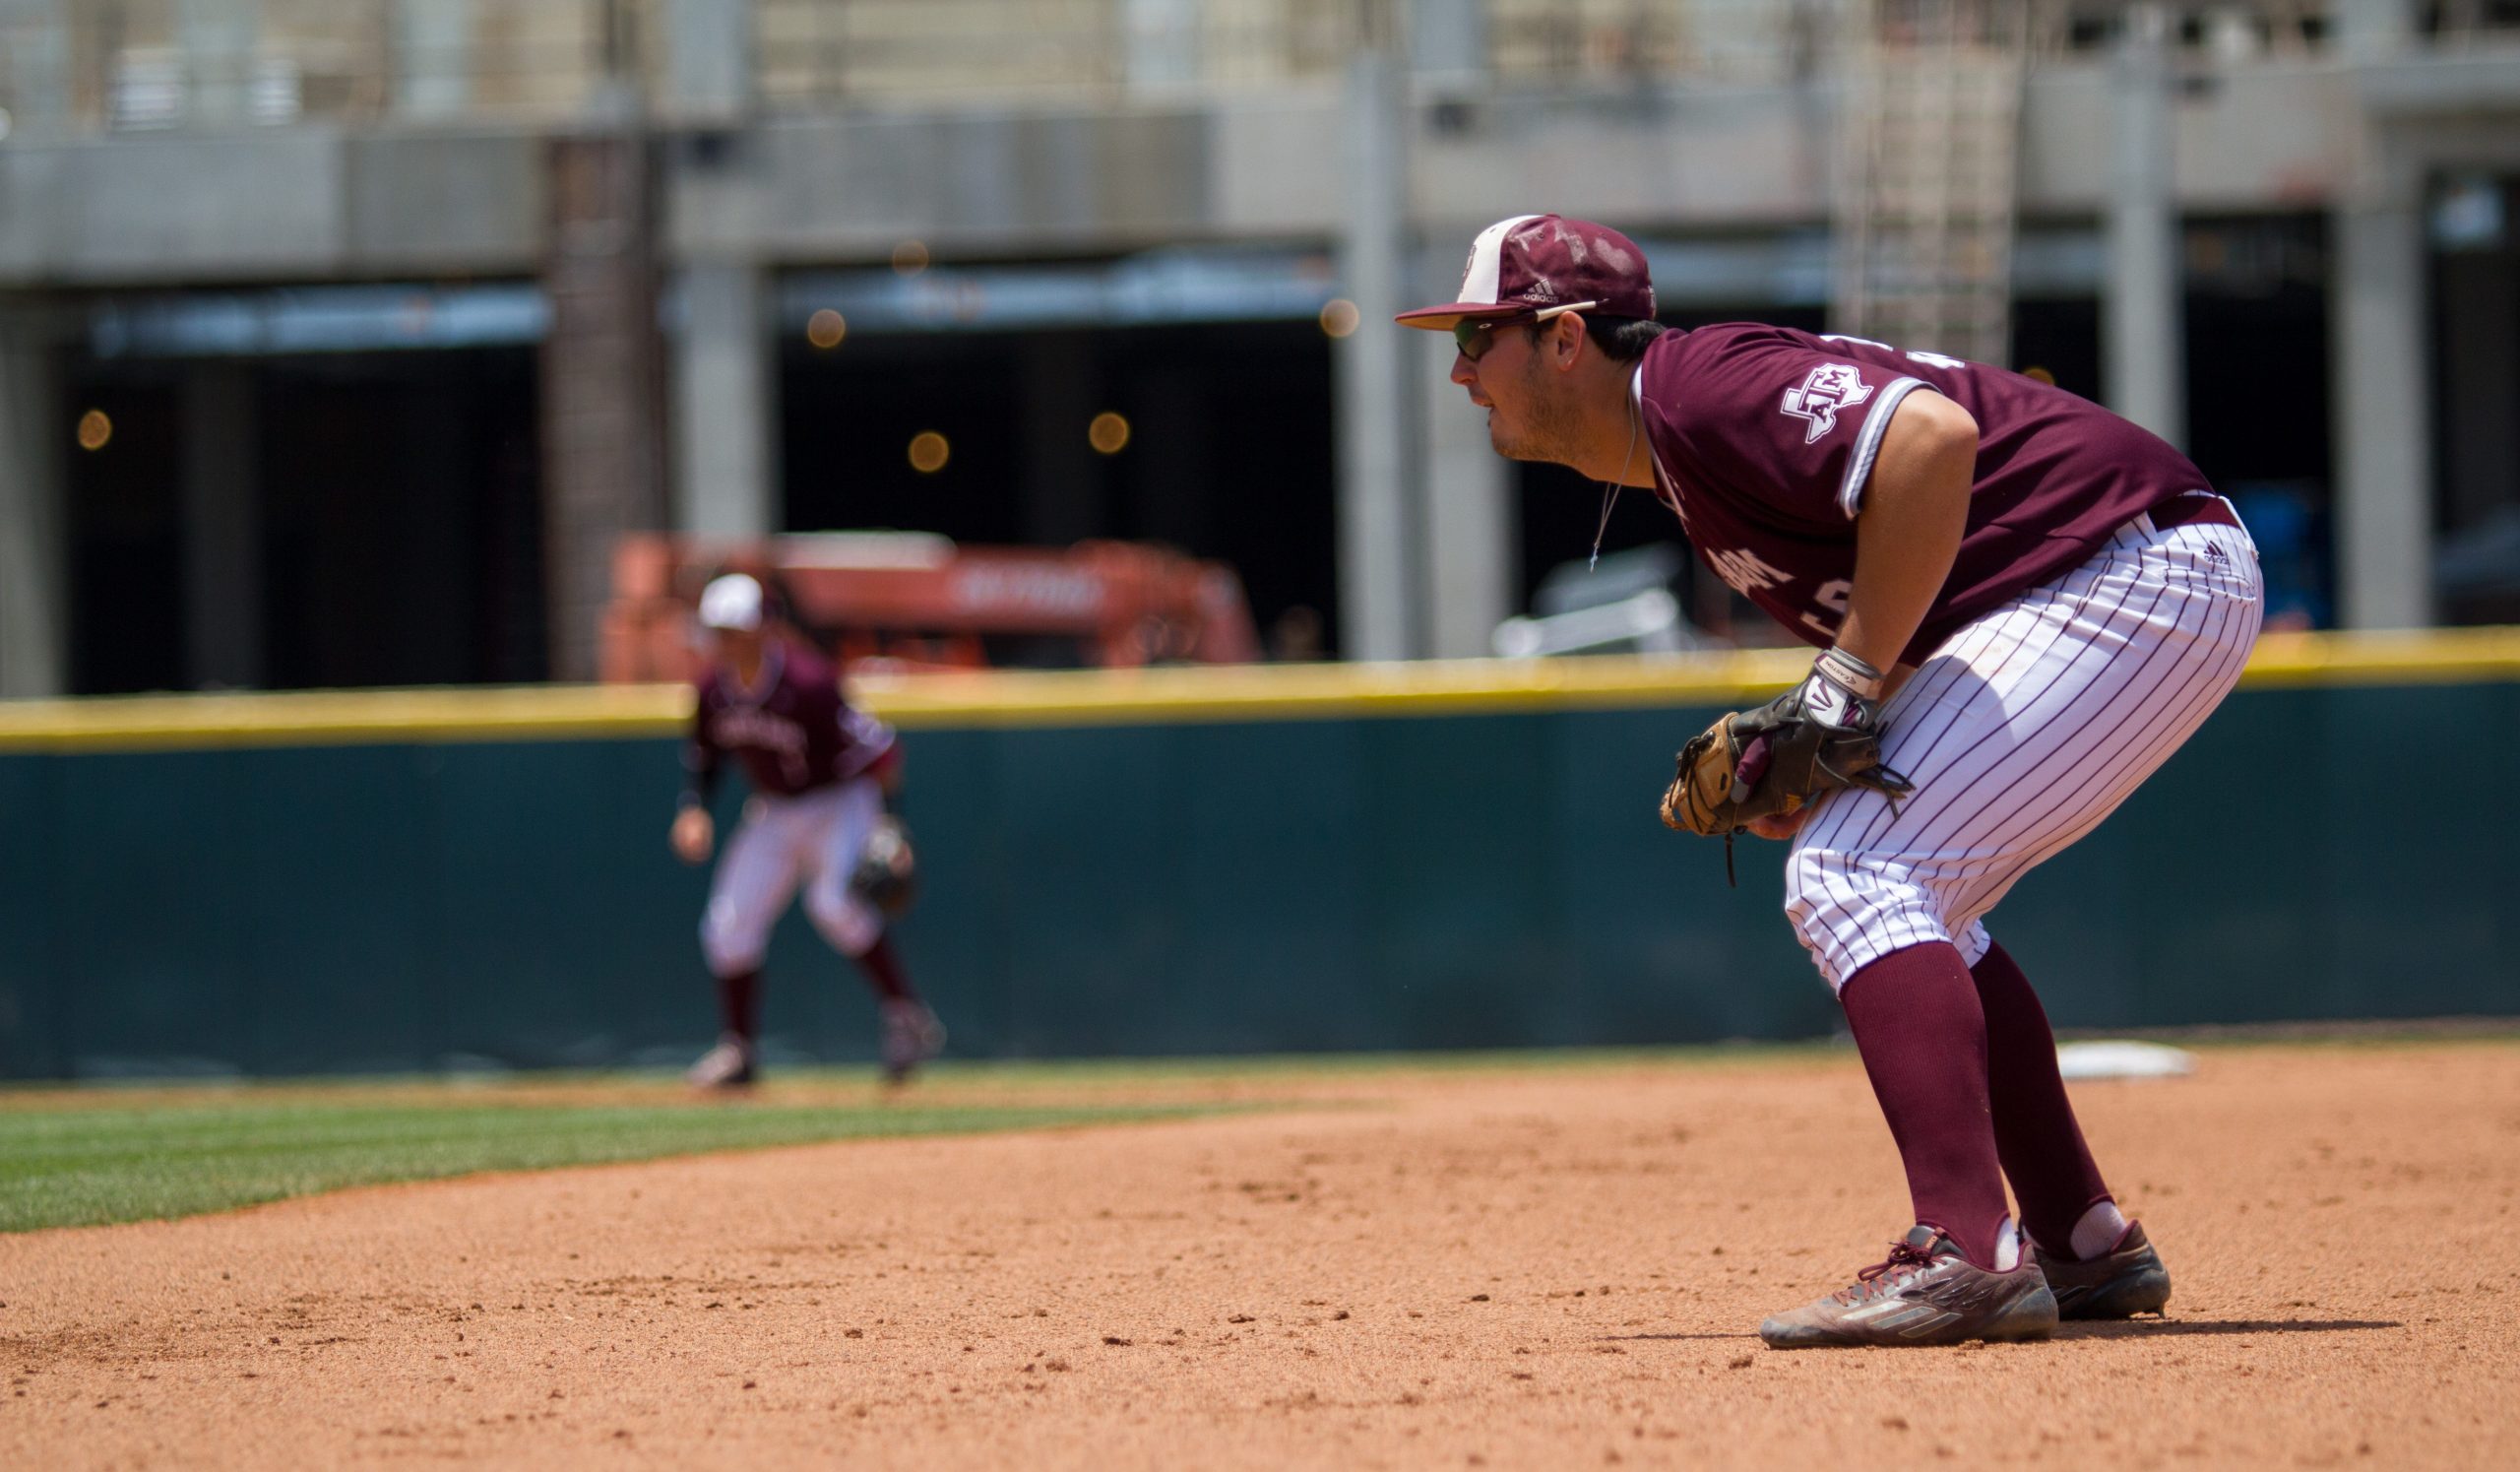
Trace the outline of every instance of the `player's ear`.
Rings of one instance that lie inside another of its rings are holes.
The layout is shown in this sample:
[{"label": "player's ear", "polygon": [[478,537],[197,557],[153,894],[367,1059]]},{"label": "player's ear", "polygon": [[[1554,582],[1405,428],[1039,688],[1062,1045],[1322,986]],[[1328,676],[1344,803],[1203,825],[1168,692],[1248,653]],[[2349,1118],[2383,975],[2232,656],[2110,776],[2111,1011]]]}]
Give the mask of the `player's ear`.
[{"label": "player's ear", "polygon": [[1550,323],[1550,345],[1554,360],[1561,369],[1571,368],[1579,360],[1583,351],[1586,336],[1584,320],[1578,312],[1562,313]]}]

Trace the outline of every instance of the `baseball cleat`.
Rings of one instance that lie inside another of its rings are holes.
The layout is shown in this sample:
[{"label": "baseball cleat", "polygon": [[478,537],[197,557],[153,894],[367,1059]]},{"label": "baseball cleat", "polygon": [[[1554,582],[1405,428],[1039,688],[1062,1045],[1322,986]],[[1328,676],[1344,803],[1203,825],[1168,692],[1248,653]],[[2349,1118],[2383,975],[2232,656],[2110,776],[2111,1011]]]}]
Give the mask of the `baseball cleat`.
[{"label": "baseball cleat", "polygon": [[1771,1348],[1947,1345],[1969,1340],[2020,1340],[2047,1336],[2058,1323],[2057,1304],[2034,1259],[2026,1252],[2020,1265],[2006,1272],[1977,1268],[1947,1237],[1921,1223],[1894,1245],[1886,1261],[1861,1270],[1857,1283],[1796,1310],[1771,1316],[1760,1326],[1760,1336]]},{"label": "baseball cleat", "polygon": [[886,1001],[883,1008],[882,1076],[884,1083],[896,1085],[906,1082],[918,1064],[940,1055],[946,1040],[946,1030],[926,1004],[911,1000]]},{"label": "baseball cleat", "polygon": [[2171,1296],[2171,1282],[2165,1266],[2138,1224],[2131,1224],[2115,1246],[2099,1256],[2083,1261],[2067,1260],[2033,1248],[2033,1253],[2055,1298],[2059,1316],[2066,1319],[2119,1319],[2146,1312],[2161,1313]]},{"label": "baseball cleat", "polygon": [[728,1033],[686,1071],[686,1080],[692,1087],[713,1090],[738,1089],[751,1086],[756,1080],[756,1065],[752,1048],[741,1038]]}]

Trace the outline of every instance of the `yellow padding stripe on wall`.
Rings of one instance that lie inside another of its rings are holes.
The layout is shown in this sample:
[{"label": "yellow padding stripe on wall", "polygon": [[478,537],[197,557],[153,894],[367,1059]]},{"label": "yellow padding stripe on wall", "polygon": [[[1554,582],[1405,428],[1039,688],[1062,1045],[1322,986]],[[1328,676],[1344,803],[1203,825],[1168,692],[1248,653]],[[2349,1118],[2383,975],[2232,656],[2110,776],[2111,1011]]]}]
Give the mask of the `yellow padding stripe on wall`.
[{"label": "yellow padding stripe on wall", "polygon": [[[1765,697],[1808,669],[1809,652],[1788,648],[1682,657],[1283,666],[1180,667],[1136,671],[1002,672],[864,677],[854,686],[864,703],[906,729],[1004,729],[1725,705]],[[60,751],[659,736],[676,732],[689,716],[689,691],[676,685],[514,687],[127,697],[0,703],[0,751]],[[2520,627],[2391,633],[2276,634],[2261,640],[2242,684],[2259,688],[2496,682],[2520,679]]]}]

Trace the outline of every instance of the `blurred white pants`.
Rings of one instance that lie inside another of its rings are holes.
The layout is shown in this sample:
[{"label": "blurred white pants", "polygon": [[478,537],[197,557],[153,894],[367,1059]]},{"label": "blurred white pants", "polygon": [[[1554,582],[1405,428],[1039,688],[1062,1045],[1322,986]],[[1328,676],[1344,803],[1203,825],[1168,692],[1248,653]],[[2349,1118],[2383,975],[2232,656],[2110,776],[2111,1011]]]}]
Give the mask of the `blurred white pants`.
[{"label": "blurred white pants", "polygon": [[724,848],[701,926],[702,946],[713,975],[732,976],[760,966],[772,930],[801,882],[808,919],[828,942],[845,955],[857,956],[873,945],[883,932],[881,913],[850,884],[852,872],[883,805],[879,785],[872,777],[860,777],[791,798],[756,796],[746,803],[743,818]]}]

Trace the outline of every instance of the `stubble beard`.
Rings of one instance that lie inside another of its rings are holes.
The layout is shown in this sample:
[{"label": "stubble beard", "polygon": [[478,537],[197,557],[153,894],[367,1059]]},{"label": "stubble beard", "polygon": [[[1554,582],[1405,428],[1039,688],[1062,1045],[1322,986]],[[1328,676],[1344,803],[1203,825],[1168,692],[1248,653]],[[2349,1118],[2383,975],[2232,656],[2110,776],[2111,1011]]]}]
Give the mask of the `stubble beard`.
[{"label": "stubble beard", "polygon": [[1513,432],[1501,431],[1495,411],[1490,412],[1489,429],[1492,447],[1500,456],[1517,461],[1572,465],[1578,452],[1576,417],[1568,407],[1545,394],[1543,376],[1536,371],[1524,375],[1520,430]]}]

